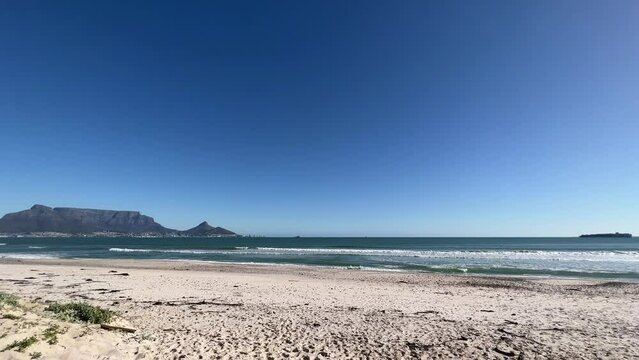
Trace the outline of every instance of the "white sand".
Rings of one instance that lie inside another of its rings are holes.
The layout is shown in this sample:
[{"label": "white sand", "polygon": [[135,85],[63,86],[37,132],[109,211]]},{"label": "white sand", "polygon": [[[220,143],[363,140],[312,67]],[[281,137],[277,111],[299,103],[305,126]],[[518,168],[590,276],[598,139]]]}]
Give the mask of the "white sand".
[{"label": "white sand", "polygon": [[[0,291],[14,293],[37,305],[46,301],[85,301],[120,313],[119,322],[139,329],[133,334],[113,332],[71,323],[71,329],[56,346],[40,342],[23,353],[12,351],[0,352],[0,358],[29,359],[28,353],[39,350],[45,358],[163,359],[326,358],[395,358],[399,359],[422,358],[601,358],[618,359],[639,357],[639,285],[578,280],[509,279],[414,273],[399,273],[295,267],[231,265],[178,262],[103,260],[0,261]],[[26,329],[0,339],[0,350],[16,339],[41,330]],[[17,322],[1,318],[0,335],[7,329],[16,332]],[[80,338],[75,331],[87,333]]]}]

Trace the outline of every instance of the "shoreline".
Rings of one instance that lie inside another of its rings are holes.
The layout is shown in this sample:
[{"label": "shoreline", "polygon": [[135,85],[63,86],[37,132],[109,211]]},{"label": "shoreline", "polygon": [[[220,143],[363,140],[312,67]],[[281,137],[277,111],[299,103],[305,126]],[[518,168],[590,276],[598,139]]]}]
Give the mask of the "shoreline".
[{"label": "shoreline", "polygon": [[[414,272],[391,272],[297,266],[270,266],[147,260],[56,260],[0,261],[0,291],[17,295],[24,301],[41,308],[49,302],[83,302],[117,312],[119,324],[136,329],[135,333],[113,332],[89,325],[63,324],[70,334],[60,336],[60,345],[35,344],[33,349],[50,358],[177,359],[219,358],[224,359],[266,358],[321,359],[327,358],[420,359],[436,358],[533,358],[621,359],[639,357],[639,284],[586,279],[551,279],[511,278]],[[0,348],[25,337],[30,328],[20,320],[2,320],[0,328]],[[28,359],[27,353],[10,352],[14,359]],[[32,322],[52,321],[42,312]],[[68,352],[74,350],[83,351],[83,356]]]},{"label": "shoreline", "polygon": [[[303,269],[310,270],[329,270],[363,272],[434,275],[469,278],[475,277],[480,278],[512,279],[560,281],[580,281],[593,283],[606,282],[612,282],[624,284],[639,284],[639,278],[628,278],[609,276],[575,276],[553,275],[505,274],[470,273],[453,271],[437,271],[402,269],[387,269],[371,267],[359,267],[326,265],[304,264],[271,263],[263,262],[230,262],[211,260],[183,259],[143,259],[87,258],[59,258],[53,257],[31,258],[16,258],[0,256],[0,263],[15,264],[69,265],[107,267],[114,262],[118,266],[128,266],[145,269],[166,269],[171,264],[177,264],[181,263],[185,265],[181,270],[190,270],[188,264],[193,265],[193,269],[216,271],[225,268],[241,270],[245,268],[253,268],[254,272],[262,268],[280,268],[283,272]],[[140,262],[148,265],[140,267]]]}]

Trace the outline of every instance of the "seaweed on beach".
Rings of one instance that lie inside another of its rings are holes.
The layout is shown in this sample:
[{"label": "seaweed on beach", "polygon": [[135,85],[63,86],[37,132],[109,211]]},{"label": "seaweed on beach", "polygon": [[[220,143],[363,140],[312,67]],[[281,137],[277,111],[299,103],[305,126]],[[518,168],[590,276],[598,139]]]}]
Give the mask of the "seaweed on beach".
[{"label": "seaweed on beach", "polygon": [[612,288],[619,288],[628,286],[632,285],[630,283],[618,281],[606,281],[608,282],[596,283],[598,284],[586,285],[592,287]]},{"label": "seaweed on beach", "polygon": [[521,281],[514,281],[511,279],[473,279],[465,282],[466,285],[473,287],[478,287],[511,289],[526,289],[528,284]]},{"label": "seaweed on beach", "polygon": [[104,323],[109,323],[116,314],[112,311],[95,306],[84,303],[68,303],[64,304],[56,303],[52,303],[44,310],[52,312],[64,320],[97,324]]}]

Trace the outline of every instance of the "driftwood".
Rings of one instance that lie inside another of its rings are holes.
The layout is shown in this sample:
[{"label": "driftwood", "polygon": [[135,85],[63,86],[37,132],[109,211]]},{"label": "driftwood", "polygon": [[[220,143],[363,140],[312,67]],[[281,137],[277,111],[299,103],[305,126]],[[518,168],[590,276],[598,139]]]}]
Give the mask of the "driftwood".
[{"label": "driftwood", "polygon": [[508,357],[512,357],[515,356],[515,352],[510,350],[503,350],[497,347],[496,346],[493,350],[498,353]]},{"label": "driftwood", "polygon": [[117,326],[105,324],[100,324],[101,328],[107,330],[116,330],[132,333],[136,332],[136,329],[127,327]]},{"label": "driftwood", "polygon": [[502,328],[498,328],[497,331],[511,336],[516,337],[522,338],[532,342],[541,345],[545,345],[535,340],[527,337],[527,336],[514,333]]},{"label": "driftwood", "polygon": [[544,328],[538,330],[545,331],[566,331],[566,329],[555,327],[551,328]]},{"label": "driftwood", "polygon": [[233,303],[217,302],[213,302],[201,301],[199,302],[193,302],[183,303],[180,305],[213,305],[226,306],[230,306],[234,307],[243,306],[243,303]]}]

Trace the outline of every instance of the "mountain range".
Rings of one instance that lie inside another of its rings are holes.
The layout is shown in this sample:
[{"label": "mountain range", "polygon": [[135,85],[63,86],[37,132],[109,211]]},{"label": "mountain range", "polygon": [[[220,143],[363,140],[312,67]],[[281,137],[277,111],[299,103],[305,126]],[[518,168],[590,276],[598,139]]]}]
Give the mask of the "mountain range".
[{"label": "mountain range", "polygon": [[235,232],[219,227],[214,227],[204,222],[193,228],[183,231],[166,228],[158,223],[151,217],[144,215],[137,211],[124,211],[89,209],[58,207],[54,208],[42,205],[35,205],[27,210],[7,214],[0,219],[0,233],[11,234],[41,233],[80,234],[101,234],[108,233],[128,235],[167,236],[235,236]]}]

